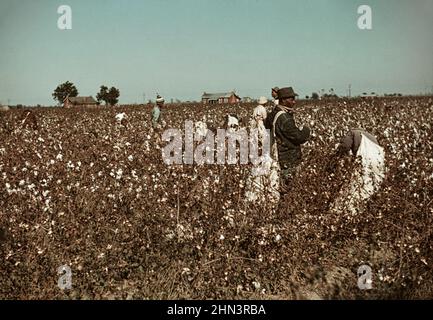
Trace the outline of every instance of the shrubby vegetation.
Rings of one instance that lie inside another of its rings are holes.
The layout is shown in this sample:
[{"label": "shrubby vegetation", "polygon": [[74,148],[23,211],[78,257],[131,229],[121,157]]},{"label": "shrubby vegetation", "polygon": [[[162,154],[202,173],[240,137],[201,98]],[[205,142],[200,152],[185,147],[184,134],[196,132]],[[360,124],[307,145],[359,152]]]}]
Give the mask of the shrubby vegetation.
[{"label": "shrubby vegetation", "polygon": [[[24,110],[12,110],[1,115],[0,138],[0,297],[4,299],[81,299],[96,298],[147,299],[210,298],[225,299],[404,298],[433,298],[433,193],[432,98],[419,98],[387,98],[364,100],[311,101],[300,103],[295,121],[312,127],[313,139],[303,147],[304,159],[293,186],[275,211],[266,204],[247,205],[243,199],[245,183],[250,167],[237,165],[167,166],[162,162],[160,134],[151,130],[149,106],[85,110],[39,108],[33,111],[38,126],[27,126],[21,122]],[[368,201],[364,213],[356,216],[331,214],[328,208],[342,182],[350,176],[350,166],[343,164],[329,172],[329,157],[339,139],[352,127],[362,127],[375,134],[386,151],[387,172],[381,190]],[[251,113],[253,105],[229,106],[208,106],[182,104],[168,106],[162,113],[168,127],[182,128],[185,120],[202,120],[204,115],[210,127],[221,127],[226,113],[238,112],[244,118]],[[357,287],[357,268],[364,263],[370,265],[373,272],[373,290],[363,291]],[[72,289],[63,291],[57,287],[57,267],[68,264],[72,271]],[[120,111],[126,114],[128,122],[117,123],[114,116]]]}]

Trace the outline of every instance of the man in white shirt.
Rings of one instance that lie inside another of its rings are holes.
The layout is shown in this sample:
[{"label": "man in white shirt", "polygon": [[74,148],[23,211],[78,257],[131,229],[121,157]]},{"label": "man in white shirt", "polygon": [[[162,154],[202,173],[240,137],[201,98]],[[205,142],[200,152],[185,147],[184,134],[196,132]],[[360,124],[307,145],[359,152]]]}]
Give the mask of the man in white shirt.
[{"label": "man in white shirt", "polygon": [[[246,196],[246,200],[250,202],[263,202],[270,203],[276,206],[280,198],[279,187],[279,182],[278,163],[271,158],[270,154],[268,155],[262,155],[262,162],[253,168],[252,172],[247,181],[246,188],[247,189]],[[261,96],[258,101],[258,106],[255,107],[253,111],[253,118],[250,123],[251,130],[257,129],[258,133],[258,142],[261,147],[264,142],[265,134],[266,129],[264,123],[267,117],[267,112],[264,106],[268,102],[266,97]],[[260,146],[259,149],[263,151]]]},{"label": "man in white shirt", "polygon": [[253,111],[253,117],[251,125],[252,128],[257,128],[259,131],[259,135],[263,136],[262,135],[265,129],[264,122],[267,116],[267,112],[264,106],[267,102],[267,101],[266,97],[260,97],[258,101],[258,106],[255,107]]}]

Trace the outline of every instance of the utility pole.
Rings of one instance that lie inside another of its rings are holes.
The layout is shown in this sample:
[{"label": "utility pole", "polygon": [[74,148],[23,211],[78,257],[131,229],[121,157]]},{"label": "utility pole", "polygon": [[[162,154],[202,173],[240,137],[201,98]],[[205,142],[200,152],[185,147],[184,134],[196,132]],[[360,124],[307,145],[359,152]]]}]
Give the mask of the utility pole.
[{"label": "utility pole", "polygon": [[350,99],[351,97],[351,84],[349,84],[348,89],[348,95]]},{"label": "utility pole", "polygon": [[146,102],[145,97],[146,96],[144,92],[143,95],[143,104],[147,103]]}]

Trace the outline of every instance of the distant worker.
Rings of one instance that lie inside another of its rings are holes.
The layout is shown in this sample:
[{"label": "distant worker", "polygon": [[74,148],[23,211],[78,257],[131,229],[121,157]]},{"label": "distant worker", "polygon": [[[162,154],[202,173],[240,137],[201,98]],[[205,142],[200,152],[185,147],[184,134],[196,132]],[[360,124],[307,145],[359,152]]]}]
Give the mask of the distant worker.
[{"label": "distant worker", "polygon": [[206,137],[208,133],[209,129],[208,129],[206,120],[206,116],[204,114],[201,121],[196,121],[194,124],[194,139],[199,142],[203,141]]},{"label": "distant worker", "polygon": [[257,129],[258,146],[258,150],[261,156],[261,161],[252,167],[251,173],[248,177],[246,185],[246,192],[245,197],[248,202],[261,203],[265,203],[275,208],[280,198],[279,185],[279,169],[278,162],[273,159],[272,158],[269,153],[265,153],[264,143],[266,143],[264,139],[269,139],[269,131],[265,137],[266,131],[264,123],[267,117],[267,112],[265,108],[267,101],[266,97],[261,96],[258,101],[258,106],[255,107],[253,111],[253,117],[250,123],[251,129]]},{"label": "distant worker", "polygon": [[377,139],[370,133],[362,129],[352,129],[341,141],[334,156],[340,159],[351,154],[351,159],[359,158],[361,163],[359,169],[355,166],[349,183],[342,187],[336,200],[332,205],[331,210],[339,212],[349,212],[353,214],[363,211],[363,202],[372,196],[378,189],[384,178],[385,170],[385,151],[378,143]]},{"label": "distant worker", "polygon": [[301,149],[301,145],[308,141],[310,137],[310,129],[305,126],[300,130],[296,125],[294,119],[294,107],[296,103],[296,96],[298,96],[294,91],[292,87],[280,88],[278,94],[279,103],[266,118],[265,127],[271,131],[272,157],[279,162],[281,179],[280,184],[280,190],[287,193],[295,174],[297,166],[300,164],[302,156]]},{"label": "distant worker", "polygon": [[152,111],[152,125],[154,129],[156,129],[161,121],[161,109],[164,105],[164,98],[162,97],[159,94],[157,95],[156,104]]},{"label": "distant worker", "polygon": [[265,129],[264,122],[267,116],[267,112],[264,106],[266,105],[267,101],[266,97],[261,96],[258,101],[258,106],[255,107],[253,111],[253,118],[250,124],[251,128],[257,128],[259,133],[259,138],[263,137],[263,134]]},{"label": "distant worker", "polygon": [[271,94],[273,99],[273,103],[275,107],[276,106],[279,104],[278,95],[279,87],[275,87],[271,89]]},{"label": "distant worker", "polygon": [[224,129],[225,129],[229,132],[237,132],[240,127],[240,122],[241,122],[238,115],[234,114],[227,114],[225,118]]},{"label": "distant worker", "polygon": [[116,119],[116,123],[121,126],[126,127],[127,127],[128,120],[126,119],[128,118],[125,112],[120,113],[116,114],[115,119]]}]

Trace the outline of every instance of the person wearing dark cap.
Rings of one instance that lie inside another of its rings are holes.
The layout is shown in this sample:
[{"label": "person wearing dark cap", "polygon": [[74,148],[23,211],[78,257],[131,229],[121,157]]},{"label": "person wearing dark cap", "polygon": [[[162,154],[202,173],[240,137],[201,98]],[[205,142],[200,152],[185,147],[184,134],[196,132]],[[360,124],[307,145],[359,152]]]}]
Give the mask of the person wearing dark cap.
[{"label": "person wearing dark cap", "polygon": [[272,155],[279,162],[281,179],[280,183],[282,191],[287,191],[296,169],[302,158],[301,145],[308,141],[310,134],[310,129],[306,126],[300,129],[296,126],[293,115],[297,96],[292,87],[278,89],[278,95],[279,103],[271,112],[266,119],[265,127],[271,131]]},{"label": "person wearing dark cap", "polygon": [[275,87],[271,89],[271,94],[273,99],[273,103],[275,107],[276,106],[279,104],[278,95],[279,88],[277,87]]},{"label": "person wearing dark cap", "polygon": [[152,125],[154,129],[156,129],[161,120],[161,109],[164,105],[164,98],[162,97],[159,94],[157,95],[156,104],[152,111]]}]

